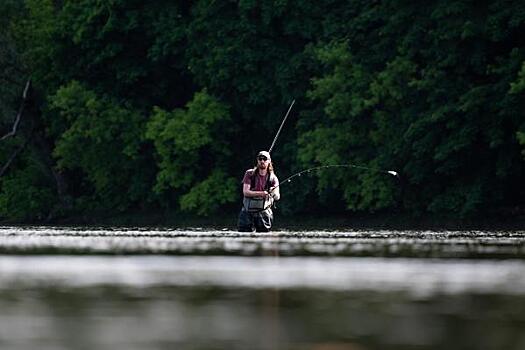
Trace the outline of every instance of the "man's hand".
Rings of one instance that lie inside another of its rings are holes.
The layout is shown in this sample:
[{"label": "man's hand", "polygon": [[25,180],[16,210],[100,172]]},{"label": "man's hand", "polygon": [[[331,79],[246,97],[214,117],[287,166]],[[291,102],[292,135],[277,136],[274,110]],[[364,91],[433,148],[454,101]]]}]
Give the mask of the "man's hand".
[{"label": "man's hand", "polygon": [[279,191],[275,191],[276,187],[273,187],[271,188],[269,193],[273,200],[278,201],[280,198]]}]

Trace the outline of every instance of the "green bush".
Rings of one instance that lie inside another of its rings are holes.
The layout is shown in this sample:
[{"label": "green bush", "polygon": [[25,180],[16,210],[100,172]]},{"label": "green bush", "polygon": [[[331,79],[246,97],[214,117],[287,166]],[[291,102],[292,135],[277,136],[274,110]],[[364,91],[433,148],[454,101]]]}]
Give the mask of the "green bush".
[{"label": "green bush", "polygon": [[0,179],[0,218],[19,221],[24,221],[43,220],[47,217],[57,200],[56,196],[49,184],[45,182],[46,177],[39,169],[33,166],[29,166],[11,172]]}]

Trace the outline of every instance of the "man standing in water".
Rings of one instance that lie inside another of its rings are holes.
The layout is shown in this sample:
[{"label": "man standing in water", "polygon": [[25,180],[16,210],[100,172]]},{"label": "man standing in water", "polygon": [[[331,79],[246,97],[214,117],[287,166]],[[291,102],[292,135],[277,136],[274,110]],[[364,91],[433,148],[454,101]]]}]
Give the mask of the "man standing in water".
[{"label": "man standing in water", "polygon": [[280,197],[278,177],[274,174],[270,153],[266,151],[260,151],[257,156],[257,163],[255,168],[246,170],[243,180],[243,207],[239,215],[238,226],[238,230],[242,232],[252,232],[254,229],[258,232],[267,232],[271,229],[273,221],[273,213],[271,207],[274,200],[277,201]]}]

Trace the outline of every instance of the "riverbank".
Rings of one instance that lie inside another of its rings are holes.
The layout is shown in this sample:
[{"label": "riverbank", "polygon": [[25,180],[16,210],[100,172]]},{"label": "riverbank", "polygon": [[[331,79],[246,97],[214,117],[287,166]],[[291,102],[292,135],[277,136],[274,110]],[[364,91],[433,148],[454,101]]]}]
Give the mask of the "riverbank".
[{"label": "riverbank", "polygon": [[[302,215],[289,215],[276,211],[275,216],[274,230],[347,230],[358,229],[363,230],[372,229],[407,230],[525,230],[525,214],[512,214],[507,213],[467,219],[447,218],[427,215],[417,217],[404,213],[325,213],[317,215],[311,213]],[[93,212],[89,214],[57,218],[51,220],[35,222],[0,221],[0,225],[47,225],[70,226],[109,226],[154,227],[201,228],[210,228],[236,230],[237,212],[226,212],[221,215],[217,215],[204,217],[177,212],[143,211],[135,211],[123,213]]]}]

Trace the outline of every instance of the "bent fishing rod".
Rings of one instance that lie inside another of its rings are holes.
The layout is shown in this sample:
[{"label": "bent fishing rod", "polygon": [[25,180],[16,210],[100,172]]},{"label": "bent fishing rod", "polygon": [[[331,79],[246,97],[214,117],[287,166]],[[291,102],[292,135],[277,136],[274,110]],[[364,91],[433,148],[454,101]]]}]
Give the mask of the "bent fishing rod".
[{"label": "bent fishing rod", "polygon": [[[353,168],[371,171],[392,175],[393,176],[399,178],[398,172],[391,170],[387,170],[376,168],[352,164],[337,164],[333,165],[328,165],[312,167],[298,172],[288,177],[282,181],[276,186],[270,189],[267,193],[271,195],[272,192],[283,184],[291,182],[293,178],[298,177],[311,172],[325,169],[330,168]],[[268,201],[268,205],[266,205],[261,209],[256,212],[258,212],[266,210],[274,205],[274,201]]]}]

